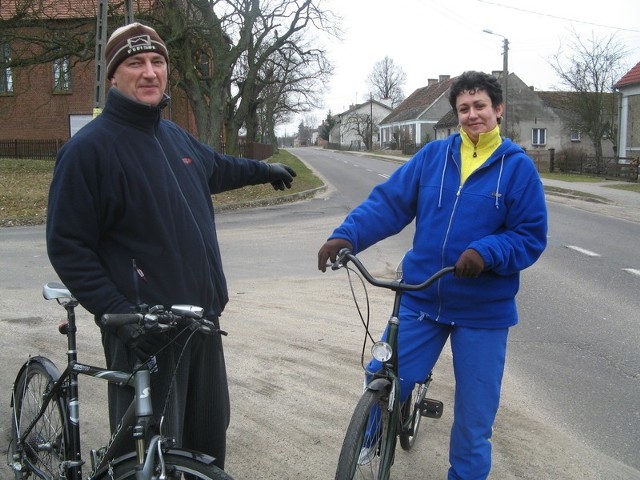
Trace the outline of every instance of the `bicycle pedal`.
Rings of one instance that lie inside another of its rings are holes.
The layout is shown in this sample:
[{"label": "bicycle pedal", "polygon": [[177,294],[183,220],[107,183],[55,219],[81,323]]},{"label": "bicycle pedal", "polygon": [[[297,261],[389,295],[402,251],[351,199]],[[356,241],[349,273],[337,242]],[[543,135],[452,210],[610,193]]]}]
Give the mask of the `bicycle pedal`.
[{"label": "bicycle pedal", "polygon": [[435,418],[441,418],[443,411],[443,403],[442,401],[426,398],[419,404],[420,415],[424,417]]}]

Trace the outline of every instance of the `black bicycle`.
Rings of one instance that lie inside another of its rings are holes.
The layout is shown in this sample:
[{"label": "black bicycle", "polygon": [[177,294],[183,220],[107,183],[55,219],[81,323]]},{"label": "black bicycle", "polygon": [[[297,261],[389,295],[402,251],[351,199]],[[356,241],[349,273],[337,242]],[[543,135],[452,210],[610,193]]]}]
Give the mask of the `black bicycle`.
[{"label": "black bicycle", "polygon": [[[363,394],[355,408],[344,439],[335,476],[336,480],[368,479],[385,480],[389,478],[391,467],[394,461],[397,438],[399,437],[402,449],[409,450],[413,447],[419,429],[421,417],[441,418],[443,408],[443,402],[425,397],[432,378],[431,372],[425,380],[415,385],[411,395],[405,402],[400,402],[400,388],[398,372],[398,347],[397,342],[399,326],[398,316],[401,296],[404,291],[414,291],[427,288],[448,273],[453,272],[454,267],[445,267],[420,284],[405,284],[400,277],[391,281],[376,279],[367,270],[357,257],[347,249],[342,249],[332,267],[333,271],[344,267],[349,272],[359,273],[372,285],[394,291],[395,295],[392,313],[388,321],[388,332],[386,341],[374,341],[371,351],[372,356],[382,364],[382,369],[377,372],[367,372],[366,385]],[[364,366],[364,354],[367,338],[371,338],[368,329],[368,316],[366,321],[360,314],[366,331],[362,362]],[[348,266],[349,262],[355,266],[357,271]]]},{"label": "black bicycle", "polygon": [[[33,356],[21,367],[12,389],[12,438],[8,453],[8,463],[17,479],[72,480],[83,480],[82,468],[85,463],[81,455],[78,396],[78,376],[86,375],[133,388],[135,392],[134,399],[106,446],[91,451],[91,472],[86,478],[92,480],[155,480],[174,479],[227,480],[232,478],[214,464],[214,458],[202,453],[175,447],[174,439],[163,436],[161,424],[158,433],[149,424],[153,414],[150,399],[150,371],[147,362],[139,362],[133,372],[114,371],[79,363],[77,357],[75,308],[79,303],[63,284],[49,283],[43,286],[43,294],[46,300],[55,299],[67,311],[67,322],[59,327],[59,331],[67,337],[67,366],[62,374],[50,359],[40,356]],[[187,335],[204,334],[224,334],[211,322],[203,318],[203,308],[188,305],[175,305],[168,311],[161,307],[140,308],[138,313],[126,314],[105,314],[101,320],[105,326],[114,327],[136,323],[148,331],[163,331],[180,327]],[[118,456],[123,444],[129,441],[134,438],[135,451]]]}]

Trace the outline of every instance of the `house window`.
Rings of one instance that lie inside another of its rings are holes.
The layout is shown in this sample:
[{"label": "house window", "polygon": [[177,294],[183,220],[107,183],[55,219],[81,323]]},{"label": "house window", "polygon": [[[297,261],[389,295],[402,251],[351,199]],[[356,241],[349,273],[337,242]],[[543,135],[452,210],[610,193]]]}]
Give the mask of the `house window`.
[{"label": "house window", "polygon": [[[0,70],[0,95],[5,95],[13,93],[13,76],[11,67],[7,67]],[[0,53],[0,65],[8,63],[11,59],[11,50],[9,44],[3,44]]]},{"label": "house window", "polygon": [[546,128],[533,128],[532,131],[532,145],[546,145]]},{"label": "house window", "polygon": [[571,130],[570,135],[570,140],[573,142],[580,142],[581,140],[581,132],[578,130]]},{"label": "house window", "polygon": [[59,59],[55,60],[53,64],[54,72],[54,92],[71,92],[71,71],[69,57]]}]

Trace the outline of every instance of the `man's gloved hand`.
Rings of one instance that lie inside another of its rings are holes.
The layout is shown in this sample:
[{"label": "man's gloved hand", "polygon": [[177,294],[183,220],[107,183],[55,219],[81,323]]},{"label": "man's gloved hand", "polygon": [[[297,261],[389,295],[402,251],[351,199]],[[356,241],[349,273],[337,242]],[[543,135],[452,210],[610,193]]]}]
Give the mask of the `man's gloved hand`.
[{"label": "man's gloved hand", "polygon": [[343,248],[353,249],[352,244],[348,241],[343,239],[335,238],[327,241],[320,249],[318,253],[318,269],[325,273],[328,259],[331,263],[335,262],[338,252]]},{"label": "man's gloved hand", "polygon": [[166,345],[166,340],[163,335],[151,332],[146,332],[138,325],[131,324],[122,326],[117,329],[117,334],[120,339],[125,345],[136,353],[142,361],[158,353],[161,348]]},{"label": "man's gloved hand", "polygon": [[484,269],[484,261],[478,252],[473,249],[467,249],[459,257],[455,265],[454,275],[459,278],[477,278]]},{"label": "man's gloved hand", "polygon": [[294,177],[298,174],[289,166],[279,163],[267,164],[269,171],[269,181],[272,185],[274,189],[279,190],[290,189]]}]

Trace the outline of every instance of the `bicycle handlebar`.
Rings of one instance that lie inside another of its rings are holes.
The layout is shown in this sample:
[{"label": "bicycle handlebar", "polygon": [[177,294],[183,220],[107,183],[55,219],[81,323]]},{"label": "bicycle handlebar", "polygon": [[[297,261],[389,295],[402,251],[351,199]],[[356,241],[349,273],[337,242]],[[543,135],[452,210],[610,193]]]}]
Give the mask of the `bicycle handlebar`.
[{"label": "bicycle handlebar", "polygon": [[391,281],[378,279],[372,276],[357,257],[348,248],[344,248],[339,251],[335,262],[331,264],[332,270],[337,270],[345,266],[350,260],[369,283],[375,286],[388,289],[394,291],[415,291],[427,288],[445,275],[454,271],[455,267],[451,266],[443,268],[421,283],[417,284],[408,284],[398,280]]},{"label": "bicycle handlebar", "polygon": [[146,313],[104,314],[101,318],[101,322],[103,326],[116,328],[131,324],[137,324],[148,330],[156,329],[163,330],[180,325],[194,326],[199,329],[204,333],[218,332],[226,336],[226,332],[221,331],[213,322],[203,318],[204,310],[200,307],[189,305],[173,305],[169,311],[165,311],[161,306],[153,307]]}]

